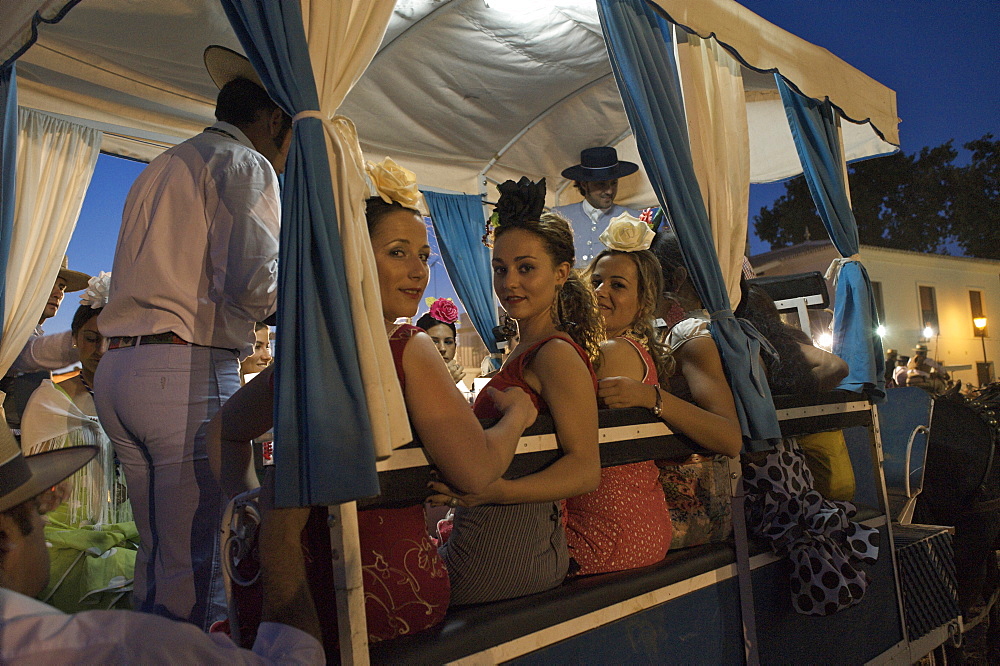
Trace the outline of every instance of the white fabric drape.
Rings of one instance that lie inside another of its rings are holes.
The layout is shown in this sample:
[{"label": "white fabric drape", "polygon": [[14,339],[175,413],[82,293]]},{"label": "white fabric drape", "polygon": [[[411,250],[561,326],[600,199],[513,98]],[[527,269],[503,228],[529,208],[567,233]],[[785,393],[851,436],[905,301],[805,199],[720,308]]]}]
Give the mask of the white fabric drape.
[{"label": "white fabric drape", "polygon": [[0,376],[6,373],[32,334],[50,294],[79,215],[98,157],[102,132],[20,107],[18,141],[14,223],[6,276],[6,310],[3,314],[3,335],[0,341]]},{"label": "white fabric drape", "polygon": [[71,477],[72,491],[68,498],[66,523],[74,528],[84,524],[107,524],[132,520],[130,505],[126,501],[120,500],[117,492],[113,448],[97,417],[92,397],[88,393],[78,397],[79,405],[63,389],[46,379],[32,395],[24,411],[21,443],[25,456],[73,446],[89,445],[99,448],[99,454]]},{"label": "white fabric drape", "polygon": [[320,106],[318,111],[324,125],[333,186],[344,256],[356,340],[377,457],[386,458],[394,449],[413,440],[383,321],[378,280],[365,217],[364,201],[368,195],[363,158],[354,123],[342,116],[335,116],[336,111],[377,52],[395,5],[394,0],[339,0],[335,2],[299,0]]},{"label": "white fabric drape", "polygon": [[713,239],[732,308],[736,308],[740,299],[740,279],[747,238],[750,172],[749,135],[744,87],[739,63],[713,39],[702,39],[694,35],[686,35],[686,41],[679,40],[677,51],[694,168],[712,228]]}]

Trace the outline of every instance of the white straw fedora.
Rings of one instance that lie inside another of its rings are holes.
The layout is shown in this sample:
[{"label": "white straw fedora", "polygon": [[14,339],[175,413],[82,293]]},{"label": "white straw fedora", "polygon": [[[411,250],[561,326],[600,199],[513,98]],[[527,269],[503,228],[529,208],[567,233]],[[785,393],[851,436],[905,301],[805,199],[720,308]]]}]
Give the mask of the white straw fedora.
[{"label": "white straw fedora", "polygon": [[228,48],[218,45],[211,45],[206,48],[203,56],[205,66],[215,85],[221,90],[224,85],[237,78],[245,78],[266,89],[250,62],[246,57]]}]

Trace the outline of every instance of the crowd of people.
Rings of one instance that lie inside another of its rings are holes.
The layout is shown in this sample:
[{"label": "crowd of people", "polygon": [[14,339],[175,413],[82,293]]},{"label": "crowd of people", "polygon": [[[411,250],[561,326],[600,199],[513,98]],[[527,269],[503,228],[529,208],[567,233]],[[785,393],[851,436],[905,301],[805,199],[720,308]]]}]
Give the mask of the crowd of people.
[{"label": "crowd of people", "polygon": [[[87,290],[68,337],[34,337],[14,374],[61,368],[72,355],[83,364],[79,376],[56,385],[43,378],[20,416],[21,447],[0,427],[0,660],[65,655],[151,657],[168,646],[197,658],[253,658],[208,629],[227,616],[259,657],[310,662],[337,648],[326,509],[272,509],[268,481],[264,480],[260,593],[245,594],[229,618],[219,559],[219,525],[226,500],[261,485],[249,442],[272,428],[274,381],[268,320],[276,311],[279,211],[278,180],[289,151],[291,119],[269,99],[247,60],[226,48],[209,47],[205,63],[220,89],[215,124],[151,162],[128,193],[112,273],[88,280],[63,268],[43,320],[68,290]],[[433,464],[427,503],[452,509],[439,530],[428,531],[424,504],[358,511],[369,640],[376,641],[416,632],[442,621],[448,607],[502,600],[551,589],[570,577],[639,568],[660,562],[670,550],[730,538],[729,463],[744,447],[737,410],[703,307],[687,275],[677,239],[664,224],[656,231],[634,211],[614,205],[618,180],[639,168],[605,147],[583,150],[580,164],[566,169],[585,201],[545,212],[545,182],[504,182],[488,229],[494,289],[516,343],[470,408],[455,358],[457,306],[440,298],[412,325],[428,283],[430,248],[415,178],[390,194],[373,187],[366,214],[387,336],[411,425]],[[793,603],[801,613],[828,614],[859,601],[867,581],[860,565],[878,554],[865,529],[852,522],[846,481],[816,472],[830,456],[847,455],[841,441],[810,460],[805,443],[786,439],[771,455],[743,461],[751,497],[750,526],[795,563]],[[44,540],[52,530],[112,537],[118,558],[107,557],[86,580],[105,582],[99,591],[136,608],[99,619],[88,612],[87,589],[60,610],[79,611],[69,620],[35,599],[51,578]],[[798,393],[830,390],[846,375],[846,365],[779,321],[767,297],[746,287],[742,308],[778,351],[763,358],[772,386]],[[598,408],[643,407],[704,451],[685,460],[647,461],[602,469],[598,444]],[[520,437],[541,413],[551,416],[561,455],[545,469],[522,476],[507,473]],[[40,363],[43,342],[61,350]],[[131,595],[113,582],[132,579]]]}]

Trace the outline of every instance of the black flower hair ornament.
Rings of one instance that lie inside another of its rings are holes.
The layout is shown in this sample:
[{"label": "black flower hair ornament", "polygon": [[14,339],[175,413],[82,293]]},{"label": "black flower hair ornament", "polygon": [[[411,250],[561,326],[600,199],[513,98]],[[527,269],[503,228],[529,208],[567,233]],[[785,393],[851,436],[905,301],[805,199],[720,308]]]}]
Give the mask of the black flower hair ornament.
[{"label": "black flower hair ornament", "polygon": [[536,183],[531,181],[526,177],[521,177],[518,182],[508,180],[497,186],[500,196],[492,214],[486,224],[486,232],[483,237],[483,242],[489,249],[493,247],[492,240],[495,227],[503,226],[520,226],[527,222],[538,220],[544,209],[546,189],[544,177]]}]

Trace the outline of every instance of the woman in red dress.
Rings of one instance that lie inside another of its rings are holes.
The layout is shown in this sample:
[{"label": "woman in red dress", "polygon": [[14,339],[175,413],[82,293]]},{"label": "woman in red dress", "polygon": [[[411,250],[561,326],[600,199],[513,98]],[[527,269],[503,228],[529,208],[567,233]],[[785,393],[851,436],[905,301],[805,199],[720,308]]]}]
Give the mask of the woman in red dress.
[{"label": "woman in red dress", "polygon": [[[508,468],[521,433],[538,416],[530,398],[518,389],[488,391],[501,421],[484,431],[456,386],[434,343],[421,329],[395,320],[415,315],[429,276],[427,262],[430,252],[424,219],[414,207],[420,199],[414,181],[409,192],[398,190],[366,200],[367,221],[378,275],[385,325],[411,425],[442,477],[467,493],[481,492]],[[420,631],[442,621],[449,603],[449,583],[446,569],[426,531],[422,503],[409,506],[358,511],[358,518],[369,640],[373,642]],[[222,461],[231,472],[220,480],[230,496],[255,485],[248,455],[248,441],[271,427],[272,371],[269,367],[230,399],[210,426],[217,452],[225,449]],[[325,508],[318,508],[302,536],[314,568],[310,578],[328,649],[336,648],[336,622]]]},{"label": "woman in red dress", "polygon": [[[452,583],[452,601],[456,604],[481,603],[536,593],[559,585],[567,573],[569,562],[559,500],[593,491],[601,478],[597,432],[596,382],[590,362],[598,353],[603,331],[592,292],[574,270],[573,236],[567,221],[559,215],[543,214],[544,182],[532,183],[523,177],[519,183],[508,181],[499,187],[501,195],[494,215],[493,280],[495,293],[508,316],[516,321],[520,340],[488,387],[519,386],[527,392],[541,413],[551,414],[562,456],[541,471],[517,478],[500,478],[481,493],[461,493],[443,483],[431,484],[440,494],[431,501],[458,504],[449,541],[441,548]],[[498,415],[494,397],[481,393],[474,406],[477,417],[488,418]]]},{"label": "woman in red dress", "polygon": [[[657,386],[672,373],[672,361],[668,350],[658,343],[653,326],[653,319],[662,285],[662,277],[657,258],[647,249],[655,233],[639,220],[625,213],[611,222],[600,238],[608,248],[595,257],[588,270],[608,339],[602,346],[602,355],[596,369],[598,378],[626,377],[648,386]],[[567,500],[567,537],[570,554],[579,566],[579,575],[603,573],[647,566],[661,561],[668,551],[672,532],[670,515],[659,478],[659,468],[652,460],[632,464],[602,468],[600,486],[593,492]]]}]

